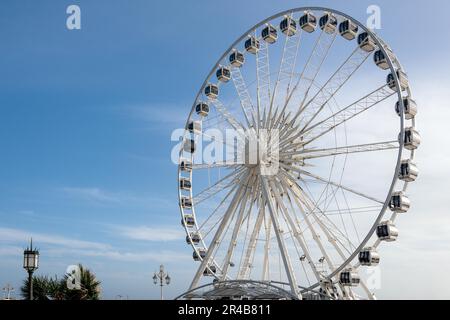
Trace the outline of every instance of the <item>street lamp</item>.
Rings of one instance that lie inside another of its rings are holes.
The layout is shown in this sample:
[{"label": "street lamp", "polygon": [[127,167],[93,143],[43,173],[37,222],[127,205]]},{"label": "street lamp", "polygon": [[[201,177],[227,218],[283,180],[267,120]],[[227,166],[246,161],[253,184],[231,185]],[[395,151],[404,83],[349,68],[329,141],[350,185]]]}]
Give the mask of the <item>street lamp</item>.
[{"label": "street lamp", "polygon": [[5,296],[4,300],[11,300],[11,293],[15,291],[15,289],[9,284],[7,284],[3,289],[4,293],[5,291]]},{"label": "street lamp", "polygon": [[163,265],[160,265],[160,270],[157,274],[155,271],[153,278],[153,282],[156,286],[157,285],[159,281],[160,289],[160,299],[163,300],[163,286],[165,285],[169,285],[171,281],[171,279],[167,272],[165,273]]},{"label": "street lamp", "polygon": [[34,271],[38,269],[39,265],[39,251],[35,249],[33,249],[33,243],[31,238],[30,247],[25,250],[24,249],[24,253],[23,268],[28,272],[29,292],[29,300],[33,300],[33,275]]}]

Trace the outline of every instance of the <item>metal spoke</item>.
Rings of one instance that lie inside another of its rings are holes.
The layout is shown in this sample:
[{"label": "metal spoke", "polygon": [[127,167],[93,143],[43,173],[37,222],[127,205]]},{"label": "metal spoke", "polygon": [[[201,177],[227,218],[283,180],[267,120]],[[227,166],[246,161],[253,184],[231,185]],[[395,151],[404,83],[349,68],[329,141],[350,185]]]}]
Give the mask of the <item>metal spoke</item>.
[{"label": "metal spoke", "polygon": [[[294,167],[285,166],[287,167],[292,170],[297,172],[301,175],[305,175],[315,179],[324,183],[332,185],[354,194],[365,198],[378,203],[383,204],[384,204],[384,202],[371,196],[365,194],[361,192],[355,190],[351,188],[345,186],[339,183],[334,182],[321,177],[317,175],[311,173],[305,170]],[[280,164],[280,166],[284,166],[283,164]]]},{"label": "metal spoke", "polygon": [[216,163],[206,164],[208,163],[198,164],[192,164],[192,169],[195,170],[210,169],[215,168],[219,168],[232,169],[241,166],[240,164],[232,164],[225,162],[214,162]]},{"label": "metal spoke", "polygon": [[299,111],[294,118],[295,120],[300,114],[305,113],[303,118],[307,119],[304,126],[305,128],[312,122],[325,106],[364,63],[371,54],[362,50],[357,46],[351,54],[315,95],[315,96],[308,101]]},{"label": "metal spoke", "polygon": [[[243,192],[245,189],[245,183],[239,186],[230,205],[225,213],[217,230],[211,242],[205,257],[202,261],[200,266],[197,271],[190,286],[190,290],[194,289],[197,285],[206,267],[210,261],[216,249],[219,244],[219,240],[221,237],[224,230],[235,211],[242,197]],[[247,173],[243,181],[247,182],[250,177]]]},{"label": "metal spoke", "polygon": [[[305,241],[303,239],[301,234],[300,229],[295,221],[293,220],[284,204],[280,197],[279,193],[276,193],[275,195],[281,208],[285,218],[292,231],[293,236],[297,241],[302,249],[303,252],[315,276],[317,281],[321,281],[321,277],[311,257],[310,252]],[[292,211],[295,217],[295,211],[293,205],[289,196],[289,191],[285,184],[280,181],[280,186],[284,192],[289,198],[289,204]]]},{"label": "metal spoke", "polygon": [[260,48],[256,54],[256,63],[257,85],[257,92],[258,118],[258,130],[261,126],[260,119],[262,111],[264,113],[263,120],[262,118],[264,124],[265,119],[271,99],[271,87],[270,74],[269,51],[269,44],[261,38],[260,43]]},{"label": "metal spoke", "polygon": [[[272,123],[276,116],[271,114],[274,106],[276,102],[279,86],[286,82],[288,91],[291,84],[297,60],[298,52],[302,31],[300,28],[300,31],[291,36],[285,36],[283,51],[281,57],[280,67],[279,67],[277,80],[275,84],[271,98],[270,105],[268,113],[268,117],[265,124],[265,128],[270,128]],[[293,19],[292,15],[291,13],[290,18]]]},{"label": "metal spoke", "polygon": [[257,238],[260,232],[264,216],[264,206],[260,204],[260,206],[254,229],[253,229],[248,246],[246,252],[244,256],[244,260],[238,276],[239,279],[247,279],[251,270],[253,260],[257,242]]},{"label": "metal spoke", "polygon": [[243,128],[245,128],[239,121],[235,119],[231,113],[230,113],[219,99],[210,99],[211,102],[220,114],[224,120],[230,124],[232,128],[236,130],[239,134],[240,131],[242,136],[245,129]]},{"label": "metal spoke", "polygon": [[[253,196],[251,193],[253,183],[258,178],[253,171],[249,185],[246,190],[241,205],[235,224],[230,242],[228,248],[226,256],[224,260],[222,269],[223,273],[221,280],[224,280],[229,268],[232,256],[235,248],[237,244],[236,239],[240,230],[244,217],[245,210],[248,202]],[[249,214],[252,208],[250,205]]]},{"label": "metal spoke", "polygon": [[284,238],[280,231],[281,231],[276,211],[276,207],[273,201],[270,191],[269,184],[266,177],[262,177],[262,189],[268,205],[268,208],[273,225],[281,255],[285,269],[286,275],[288,279],[291,289],[293,295],[301,297],[300,293],[297,286],[297,282],[295,276],[292,266],[290,258],[288,254]]},{"label": "metal spoke", "polygon": [[281,113],[274,125],[275,128],[280,128],[282,117],[294,95],[302,97],[302,102],[299,106],[299,109],[304,102],[304,101],[308,96],[310,90],[320,70],[323,63],[328,55],[329,51],[333,44],[336,38],[336,33],[332,35],[328,35],[323,31],[322,31],[317,39],[310,55],[302,71],[294,88],[289,93]]},{"label": "metal spoke", "polygon": [[241,72],[241,68],[231,66],[231,76],[235,88],[240,100],[240,104],[246,120],[248,127],[256,126],[256,117],[257,117],[254,105],[253,104],[252,99],[249,93],[244,79]]},{"label": "metal spoke", "polygon": [[399,148],[399,141],[386,141],[388,142],[383,142],[364,144],[347,146],[331,148],[321,149],[308,149],[299,151],[285,152],[280,152],[280,157],[285,156],[294,156],[294,160],[301,160],[318,158],[334,156],[339,155],[346,155],[355,153],[359,153],[381,151],[397,149]]},{"label": "metal spoke", "polygon": [[319,137],[327,133],[351,119],[370,109],[389,98],[395,93],[386,86],[382,86],[369,94],[339,111],[322,121],[302,131],[302,134],[306,134],[308,137],[311,136],[311,138],[305,139],[307,144],[315,140]]},{"label": "metal spoke", "polygon": [[212,197],[218,193],[231,186],[237,183],[241,180],[244,169],[240,168],[234,171],[221,179],[211,186],[203,190],[194,196],[192,200],[193,204],[197,205],[206,200]]}]

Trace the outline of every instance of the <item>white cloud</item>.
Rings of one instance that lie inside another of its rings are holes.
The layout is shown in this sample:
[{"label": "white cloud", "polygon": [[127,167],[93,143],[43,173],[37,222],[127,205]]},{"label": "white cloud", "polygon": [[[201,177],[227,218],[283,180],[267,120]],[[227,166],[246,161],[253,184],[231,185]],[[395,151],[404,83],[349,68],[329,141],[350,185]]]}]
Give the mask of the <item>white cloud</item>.
[{"label": "white cloud", "polygon": [[102,202],[121,202],[121,198],[119,195],[107,192],[99,188],[92,188],[66,187],[62,190],[70,196],[80,198],[82,198],[86,200]]},{"label": "white cloud", "polygon": [[106,205],[124,205],[128,206],[133,205],[157,207],[166,207],[173,205],[174,201],[149,194],[136,194],[120,191],[115,192],[96,187],[65,187],[61,190],[71,198]]},{"label": "white cloud", "polygon": [[95,242],[80,240],[56,235],[52,235],[27,231],[18,229],[4,228],[0,228],[0,241],[5,242],[18,242],[23,244],[27,244],[31,237],[38,243],[45,244],[60,246],[69,248],[84,249],[92,249],[105,250],[110,248],[110,246],[106,244]]},{"label": "white cloud", "polygon": [[169,125],[175,128],[184,127],[187,119],[188,114],[186,110],[190,110],[185,108],[180,109],[180,106],[160,105],[151,105],[147,106],[134,106],[124,107],[128,115],[136,119],[146,122],[151,123],[153,129],[155,124],[162,125],[166,126]]},{"label": "white cloud", "polygon": [[144,226],[139,226],[135,227],[118,227],[116,228],[122,236],[131,239],[135,240],[154,241],[167,241],[182,240],[185,234],[180,228],[175,229],[170,227],[157,227],[159,228]]},{"label": "white cloud", "polygon": [[16,246],[1,246],[0,249],[0,256],[21,256],[24,249],[24,248]]},{"label": "white cloud", "polygon": [[[13,244],[21,244],[25,246],[31,237],[40,245],[43,246],[47,256],[53,257],[58,256],[83,257],[96,257],[119,261],[148,261],[148,260],[161,262],[174,261],[187,252],[180,253],[168,250],[135,252],[131,251],[121,251],[108,244],[97,242],[87,241],[50,234],[36,233],[18,229],[0,228],[0,256],[17,256],[22,254],[24,248]],[[134,237],[135,239],[142,240],[159,241],[172,240],[176,237],[181,236],[181,233],[177,234],[174,230],[166,229],[161,229],[161,233],[156,229],[142,229],[140,234]],[[147,235],[148,230],[154,230],[156,235]],[[131,232],[135,228],[125,228],[124,231]],[[170,233],[164,237],[163,232]]]}]

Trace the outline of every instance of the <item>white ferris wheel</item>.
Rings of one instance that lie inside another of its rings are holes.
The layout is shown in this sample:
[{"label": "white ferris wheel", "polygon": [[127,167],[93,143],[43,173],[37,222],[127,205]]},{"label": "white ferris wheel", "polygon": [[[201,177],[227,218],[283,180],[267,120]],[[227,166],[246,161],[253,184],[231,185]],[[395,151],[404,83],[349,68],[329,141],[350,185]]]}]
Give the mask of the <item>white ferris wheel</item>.
[{"label": "white ferris wheel", "polygon": [[[391,48],[380,37],[353,18],[336,10],[314,7],[304,7],[279,13],[253,26],[231,45],[216,63],[199,90],[188,118],[179,158],[178,180],[180,209],[187,242],[193,249],[193,258],[199,265],[188,292],[211,285],[210,298],[229,296],[256,298],[283,296],[291,298],[375,299],[372,288],[367,282],[368,269],[375,267],[381,262],[380,244],[394,242],[399,234],[396,224],[397,217],[407,212],[410,206],[406,187],[418,177],[418,169],[414,162],[415,151],[420,143],[415,120],[417,109],[405,71]],[[253,134],[259,143],[271,146],[276,136],[277,152],[258,152],[255,162],[249,162],[250,153],[248,143],[243,150],[237,150],[233,141],[225,140],[226,132],[231,129],[238,132],[238,138],[248,141]],[[232,162],[217,158],[213,161],[197,161],[199,155],[212,151],[202,147],[206,142],[225,148],[229,147],[245,157],[243,162]],[[270,174],[263,172],[275,162],[278,170]]]}]

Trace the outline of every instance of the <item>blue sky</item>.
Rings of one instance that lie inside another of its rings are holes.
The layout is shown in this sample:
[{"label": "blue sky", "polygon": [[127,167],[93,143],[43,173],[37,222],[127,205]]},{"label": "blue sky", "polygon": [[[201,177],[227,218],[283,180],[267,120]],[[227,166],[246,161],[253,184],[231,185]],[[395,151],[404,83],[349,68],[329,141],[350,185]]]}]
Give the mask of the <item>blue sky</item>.
[{"label": "blue sky", "polygon": [[[103,282],[103,297],[112,298],[119,294],[135,298],[157,298],[159,289],[150,282],[152,274],[162,261],[172,273],[174,281],[167,294],[172,297],[186,288],[195,270],[190,249],[185,246],[177,207],[176,168],[170,161],[172,129],[183,126],[197,91],[215,61],[232,42],[253,24],[275,13],[290,8],[311,5],[334,7],[365,22],[367,5],[378,4],[382,11],[382,29],[378,32],[394,49],[409,72],[410,79],[429,115],[419,122],[425,136],[437,135],[441,114],[448,95],[444,94],[450,65],[448,61],[450,41],[443,22],[450,7],[448,1],[175,1],[114,0],[78,1],[22,1],[4,0],[0,4],[0,194],[0,286],[9,282],[17,289],[26,273],[21,269],[21,252],[32,235],[41,250],[41,267],[38,274],[63,274],[68,265],[80,262],[95,271]],[[82,30],[66,30],[66,7],[71,4],[80,5],[82,13]],[[423,196],[443,176],[434,173],[423,177],[425,188],[412,191],[422,202],[424,211],[429,209]],[[447,153],[423,158],[424,166],[449,161]],[[430,246],[445,244],[431,225],[424,238],[438,237]],[[385,298],[391,298],[402,293],[386,284]],[[437,206],[434,213],[439,220],[449,209]],[[409,230],[414,230],[421,220],[411,220]],[[415,238],[403,244],[411,252]],[[428,27],[419,23],[423,17],[432,22]],[[395,278],[395,273],[387,272],[386,278]],[[437,297],[450,297],[448,290]],[[387,270],[400,271],[392,264]],[[423,270],[434,271],[428,263]],[[421,251],[419,244],[415,256]]]}]

